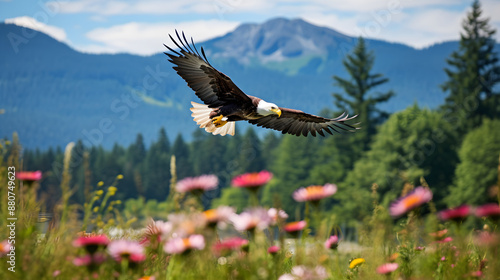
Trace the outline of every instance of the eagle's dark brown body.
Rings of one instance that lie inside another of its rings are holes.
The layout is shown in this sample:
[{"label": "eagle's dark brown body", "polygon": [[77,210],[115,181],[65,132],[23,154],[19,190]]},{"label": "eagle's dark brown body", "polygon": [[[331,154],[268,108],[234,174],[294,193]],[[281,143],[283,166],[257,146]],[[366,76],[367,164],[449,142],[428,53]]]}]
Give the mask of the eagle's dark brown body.
[{"label": "eagle's dark brown body", "polygon": [[176,66],[173,67],[182,78],[186,81],[188,85],[204,103],[205,105],[192,102],[193,106],[192,110],[194,119],[201,127],[214,134],[234,134],[234,122],[244,120],[255,125],[280,131],[284,133],[307,136],[309,133],[315,137],[317,133],[323,136],[325,131],[328,133],[344,131],[353,131],[358,128],[346,122],[355,118],[345,114],[333,119],[316,116],[297,110],[279,107],[274,104],[266,102],[259,98],[247,95],[236,86],[229,77],[212,67],[208,61],[202,47],[200,55],[192,40],[190,44],[182,32],[182,38],[176,31],[177,41],[171,36],[170,37],[179,50],[179,52],[165,45],[172,53],[165,53]]}]

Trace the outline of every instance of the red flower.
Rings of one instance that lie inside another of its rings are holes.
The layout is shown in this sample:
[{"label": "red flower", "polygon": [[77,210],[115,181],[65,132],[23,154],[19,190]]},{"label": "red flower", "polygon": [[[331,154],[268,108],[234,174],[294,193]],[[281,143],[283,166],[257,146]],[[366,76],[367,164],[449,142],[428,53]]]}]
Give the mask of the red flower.
[{"label": "red flower", "polygon": [[448,220],[452,220],[457,222],[462,221],[470,214],[471,210],[470,206],[466,205],[463,205],[456,208],[444,210],[438,213],[438,217],[442,220],[444,221]]},{"label": "red flower", "polygon": [[270,246],[267,251],[268,251],[269,254],[273,255],[278,253],[280,249],[280,247],[275,245],[271,246]]},{"label": "red flower", "polygon": [[248,240],[237,237],[233,237],[219,242],[213,245],[213,249],[217,254],[226,253],[232,251],[237,250],[247,245],[248,245],[249,241]]},{"label": "red flower", "polygon": [[235,187],[244,188],[258,188],[266,184],[272,179],[273,175],[272,173],[264,170],[264,171],[243,174],[235,177],[232,181],[232,185]]},{"label": "red flower", "polygon": [[306,221],[298,221],[294,222],[291,222],[285,225],[283,228],[286,232],[291,233],[295,233],[300,231],[303,230],[306,226],[307,225]]},{"label": "red flower", "polygon": [[82,236],[73,241],[73,246],[78,247],[84,247],[90,254],[94,254],[100,246],[101,247],[106,247],[109,243],[110,242],[107,236],[105,235],[94,235],[92,236]]},{"label": "red flower", "polygon": [[16,178],[20,180],[29,182],[38,181],[42,179],[42,172],[40,171],[29,171],[31,172],[26,171],[16,172]]},{"label": "red flower", "polygon": [[500,207],[499,205],[494,203],[489,203],[491,204],[487,204],[480,206],[479,206],[476,208],[475,215],[479,217],[500,217]]}]

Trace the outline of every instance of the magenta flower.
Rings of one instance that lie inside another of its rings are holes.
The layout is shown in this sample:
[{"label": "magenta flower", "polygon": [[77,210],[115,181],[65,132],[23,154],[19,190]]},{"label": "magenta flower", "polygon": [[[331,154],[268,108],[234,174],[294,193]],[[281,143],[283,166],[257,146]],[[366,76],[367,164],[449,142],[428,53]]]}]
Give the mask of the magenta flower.
[{"label": "magenta flower", "polygon": [[121,262],[123,258],[127,258],[131,262],[139,262],[144,261],[146,257],[144,251],[144,247],[137,242],[126,240],[118,240],[116,241],[112,241],[108,246],[107,250],[110,256],[118,262]]},{"label": "magenta flower", "polygon": [[301,231],[306,227],[307,223],[307,222],[303,220],[304,221],[298,221],[287,223],[283,228],[286,232],[291,233],[295,233]]},{"label": "magenta flower", "polygon": [[87,252],[91,254],[91,255],[95,253],[100,247],[105,248],[109,243],[110,242],[107,236],[103,234],[99,235],[82,236],[73,241],[73,246],[76,247],[81,248],[79,247],[84,247]]},{"label": "magenta flower", "polygon": [[336,185],[327,183],[323,186],[319,186],[317,185],[300,188],[293,193],[293,198],[298,202],[310,201],[315,202],[319,202],[319,200],[323,199],[332,195],[336,193],[337,189]]},{"label": "magenta flower", "polygon": [[252,231],[256,229],[256,228],[262,230],[268,227],[271,222],[271,218],[269,216],[267,211],[263,208],[253,208],[243,212],[239,215],[235,214],[231,216],[230,220],[233,224],[236,230],[241,231]]},{"label": "magenta flower", "polygon": [[218,242],[212,246],[214,251],[217,255],[226,254],[230,252],[231,251],[237,250],[247,245],[248,245],[249,241],[238,237],[234,237]]},{"label": "magenta flower", "polygon": [[432,194],[431,189],[420,186],[405,196],[398,199],[391,204],[389,210],[391,216],[395,218],[401,216],[409,211],[414,209],[428,202],[432,199]]},{"label": "magenta flower", "polygon": [[500,217],[500,207],[498,204],[494,203],[489,203],[491,204],[487,204],[480,206],[478,206],[475,211],[475,215],[478,217],[491,217],[489,218],[498,217],[496,218]]},{"label": "magenta flower", "polygon": [[259,188],[264,185],[266,184],[272,179],[273,175],[272,173],[264,170],[265,171],[256,172],[252,173],[248,173],[236,176],[232,181],[232,185],[235,187],[242,188]]},{"label": "magenta flower", "polygon": [[280,247],[275,245],[271,246],[270,246],[267,251],[268,251],[269,254],[274,255],[278,253],[280,249]]},{"label": "magenta flower", "polygon": [[166,236],[172,232],[173,225],[169,222],[165,222],[160,220],[156,221],[152,220],[151,223],[149,223],[144,231],[143,238],[140,244],[145,245],[143,244],[150,245],[156,248],[163,239],[162,236]]},{"label": "magenta flower", "polygon": [[271,220],[271,225],[276,225],[279,221],[283,221],[287,219],[288,218],[288,214],[283,210],[281,209],[271,208],[268,210],[268,214]]},{"label": "magenta flower", "polygon": [[398,263],[387,263],[382,265],[377,268],[377,272],[378,274],[382,274],[384,275],[389,274],[393,272],[399,267]]},{"label": "magenta flower", "polygon": [[189,237],[183,238],[179,237],[168,240],[164,247],[165,252],[172,254],[180,254],[189,252],[192,250],[200,250],[204,249],[205,245],[205,241],[203,235],[190,235]]},{"label": "magenta flower", "polygon": [[202,192],[211,190],[216,189],[219,182],[217,177],[214,175],[202,175],[198,177],[191,177],[185,178],[180,181],[176,185],[176,190],[179,192]]},{"label": "magenta flower", "polygon": [[326,249],[337,249],[339,240],[337,235],[332,235],[325,241],[324,245]]},{"label": "magenta flower", "polygon": [[443,221],[452,220],[457,222],[465,220],[465,218],[469,215],[471,211],[470,206],[466,205],[463,205],[456,208],[444,210],[438,213],[438,217]]},{"label": "magenta flower", "polygon": [[34,181],[38,181],[42,179],[42,172],[40,171],[21,171],[16,173],[16,178],[22,181],[32,182]]}]

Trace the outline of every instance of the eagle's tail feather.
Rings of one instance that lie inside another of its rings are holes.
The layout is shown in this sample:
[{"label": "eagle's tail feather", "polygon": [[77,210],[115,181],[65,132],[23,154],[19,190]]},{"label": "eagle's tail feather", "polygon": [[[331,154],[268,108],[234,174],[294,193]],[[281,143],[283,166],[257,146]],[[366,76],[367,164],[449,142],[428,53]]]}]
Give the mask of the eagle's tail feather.
[{"label": "eagle's tail feather", "polygon": [[195,102],[191,102],[193,108],[191,108],[192,113],[191,115],[196,123],[201,127],[199,128],[204,128],[208,132],[214,135],[219,135],[224,136],[227,134],[234,136],[235,130],[235,122],[229,122],[223,126],[218,128],[212,123],[212,119],[210,117],[210,113],[214,110],[207,105],[201,104]]}]

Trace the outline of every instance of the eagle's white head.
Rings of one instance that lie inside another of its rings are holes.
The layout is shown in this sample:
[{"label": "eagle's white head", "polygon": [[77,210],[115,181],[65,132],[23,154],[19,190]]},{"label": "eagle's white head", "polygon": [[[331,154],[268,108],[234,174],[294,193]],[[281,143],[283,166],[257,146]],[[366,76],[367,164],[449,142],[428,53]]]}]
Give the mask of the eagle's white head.
[{"label": "eagle's white head", "polygon": [[274,114],[278,115],[279,118],[281,115],[281,111],[279,107],[275,104],[267,102],[263,100],[260,100],[257,106],[257,112],[259,115],[266,116]]}]

